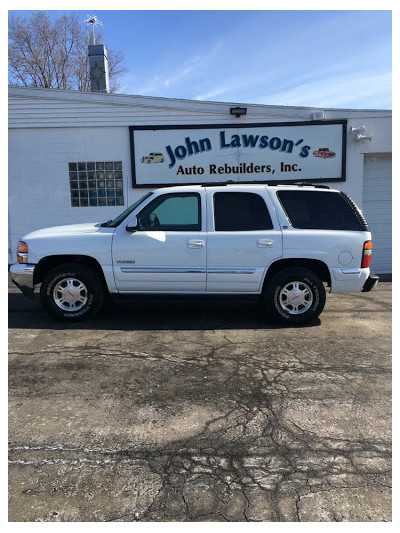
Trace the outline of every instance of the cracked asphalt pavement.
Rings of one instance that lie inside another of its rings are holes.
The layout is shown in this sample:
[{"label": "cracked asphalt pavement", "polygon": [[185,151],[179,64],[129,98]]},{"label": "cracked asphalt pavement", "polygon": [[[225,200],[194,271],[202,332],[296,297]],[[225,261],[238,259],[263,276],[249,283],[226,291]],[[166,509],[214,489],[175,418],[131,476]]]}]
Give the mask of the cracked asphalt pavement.
[{"label": "cracked asphalt pavement", "polygon": [[27,300],[11,284],[9,290],[9,427],[10,449],[9,478],[9,521],[54,521],[73,522],[114,521],[129,522],[192,521],[249,522],[391,521],[391,283],[380,283],[375,292],[364,294],[330,295],[320,319],[308,327],[292,328],[276,326],[267,321],[255,303],[244,299],[226,300],[133,299],[117,303],[90,321],[66,325],[48,316],[41,308],[37,297]]}]

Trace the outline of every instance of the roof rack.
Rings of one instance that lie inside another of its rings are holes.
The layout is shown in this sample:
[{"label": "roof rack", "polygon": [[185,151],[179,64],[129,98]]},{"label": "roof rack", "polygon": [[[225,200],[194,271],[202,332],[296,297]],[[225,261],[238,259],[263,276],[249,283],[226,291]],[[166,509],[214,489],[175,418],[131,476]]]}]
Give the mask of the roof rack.
[{"label": "roof rack", "polygon": [[[201,187],[216,186],[222,186],[238,184],[239,185],[240,183],[232,180],[228,180],[224,182],[213,182],[205,183],[201,184]],[[256,182],[250,182],[252,184]]]},{"label": "roof rack", "polygon": [[310,186],[316,188],[324,189],[328,189],[332,188],[326,185],[319,184],[315,184],[311,182],[302,181],[294,182],[284,182],[270,181],[263,182],[259,181],[237,182],[232,180],[228,180],[224,182],[215,182],[205,183],[201,184],[201,187],[223,186],[234,185],[254,185],[279,186],[299,186],[297,187]]},{"label": "roof rack", "polygon": [[294,182],[293,184],[301,187],[306,186],[312,186],[316,188],[326,189],[330,189],[332,187],[325,185],[319,184],[315,184],[310,182],[306,182],[302,181],[304,182]]}]

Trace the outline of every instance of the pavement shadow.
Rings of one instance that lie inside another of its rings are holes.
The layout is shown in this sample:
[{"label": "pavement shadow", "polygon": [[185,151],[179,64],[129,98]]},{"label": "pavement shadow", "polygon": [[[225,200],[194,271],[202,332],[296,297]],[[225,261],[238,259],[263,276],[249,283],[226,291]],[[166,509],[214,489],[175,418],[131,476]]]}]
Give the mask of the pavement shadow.
[{"label": "pavement shadow", "polygon": [[[38,295],[28,298],[18,293],[10,293],[9,298],[9,305],[8,324],[9,328],[29,329],[76,330],[150,330],[213,330],[236,329],[257,329],[269,330],[287,328],[270,322],[254,298],[242,297],[229,298],[161,297],[143,297],[113,298],[111,303],[104,307],[94,318],[80,322],[66,323],[58,320],[47,313],[41,306]],[[313,327],[318,326],[322,323],[318,319],[305,327]]]}]

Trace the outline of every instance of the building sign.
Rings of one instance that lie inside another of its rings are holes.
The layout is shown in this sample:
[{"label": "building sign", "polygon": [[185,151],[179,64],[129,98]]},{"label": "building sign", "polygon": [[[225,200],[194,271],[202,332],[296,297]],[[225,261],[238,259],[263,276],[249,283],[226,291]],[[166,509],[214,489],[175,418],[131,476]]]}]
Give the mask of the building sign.
[{"label": "building sign", "polygon": [[229,181],[243,183],[252,182],[331,181],[345,181],[345,171],[346,121],[313,121],[307,122],[229,125],[175,126],[146,126],[130,127],[130,132],[133,187],[157,186],[182,184],[217,183]]}]

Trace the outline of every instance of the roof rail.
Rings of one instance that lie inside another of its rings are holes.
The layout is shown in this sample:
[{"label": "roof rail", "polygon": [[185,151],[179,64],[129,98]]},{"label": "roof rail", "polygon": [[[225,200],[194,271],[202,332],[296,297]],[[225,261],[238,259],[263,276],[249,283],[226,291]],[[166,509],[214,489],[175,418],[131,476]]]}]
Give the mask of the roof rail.
[{"label": "roof rail", "polygon": [[232,185],[255,185],[278,186],[299,186],[297,187],[310,186],[316,188],[327,189],[332,188],[326,185],[316,184],[309,182],[303,181],[293,182],[285,181],[287,182],[269,181],[264,182],[260,181],[237,182],[232,180],[228,180],[224,182],[215,182],[205,183],[201,184],[201,187],[223,186]]},{"label": "roof rail", "polygon": [[320,184],[316,184],[309,182],[301,181],[303,182],[294,182],[293,185],[296,185],[301,187],[306,186],[312,186],[316,188],[329,189],[332,187],[328,187],[330,186]]},{"label": "roof rail", "polygon": [[228,185],[241,184],[238,182],[236,182],[232,180],[228,180],[224,182],[213,182],[205,183],[201,184],[201,187],[214,186],[224,186]]}]

